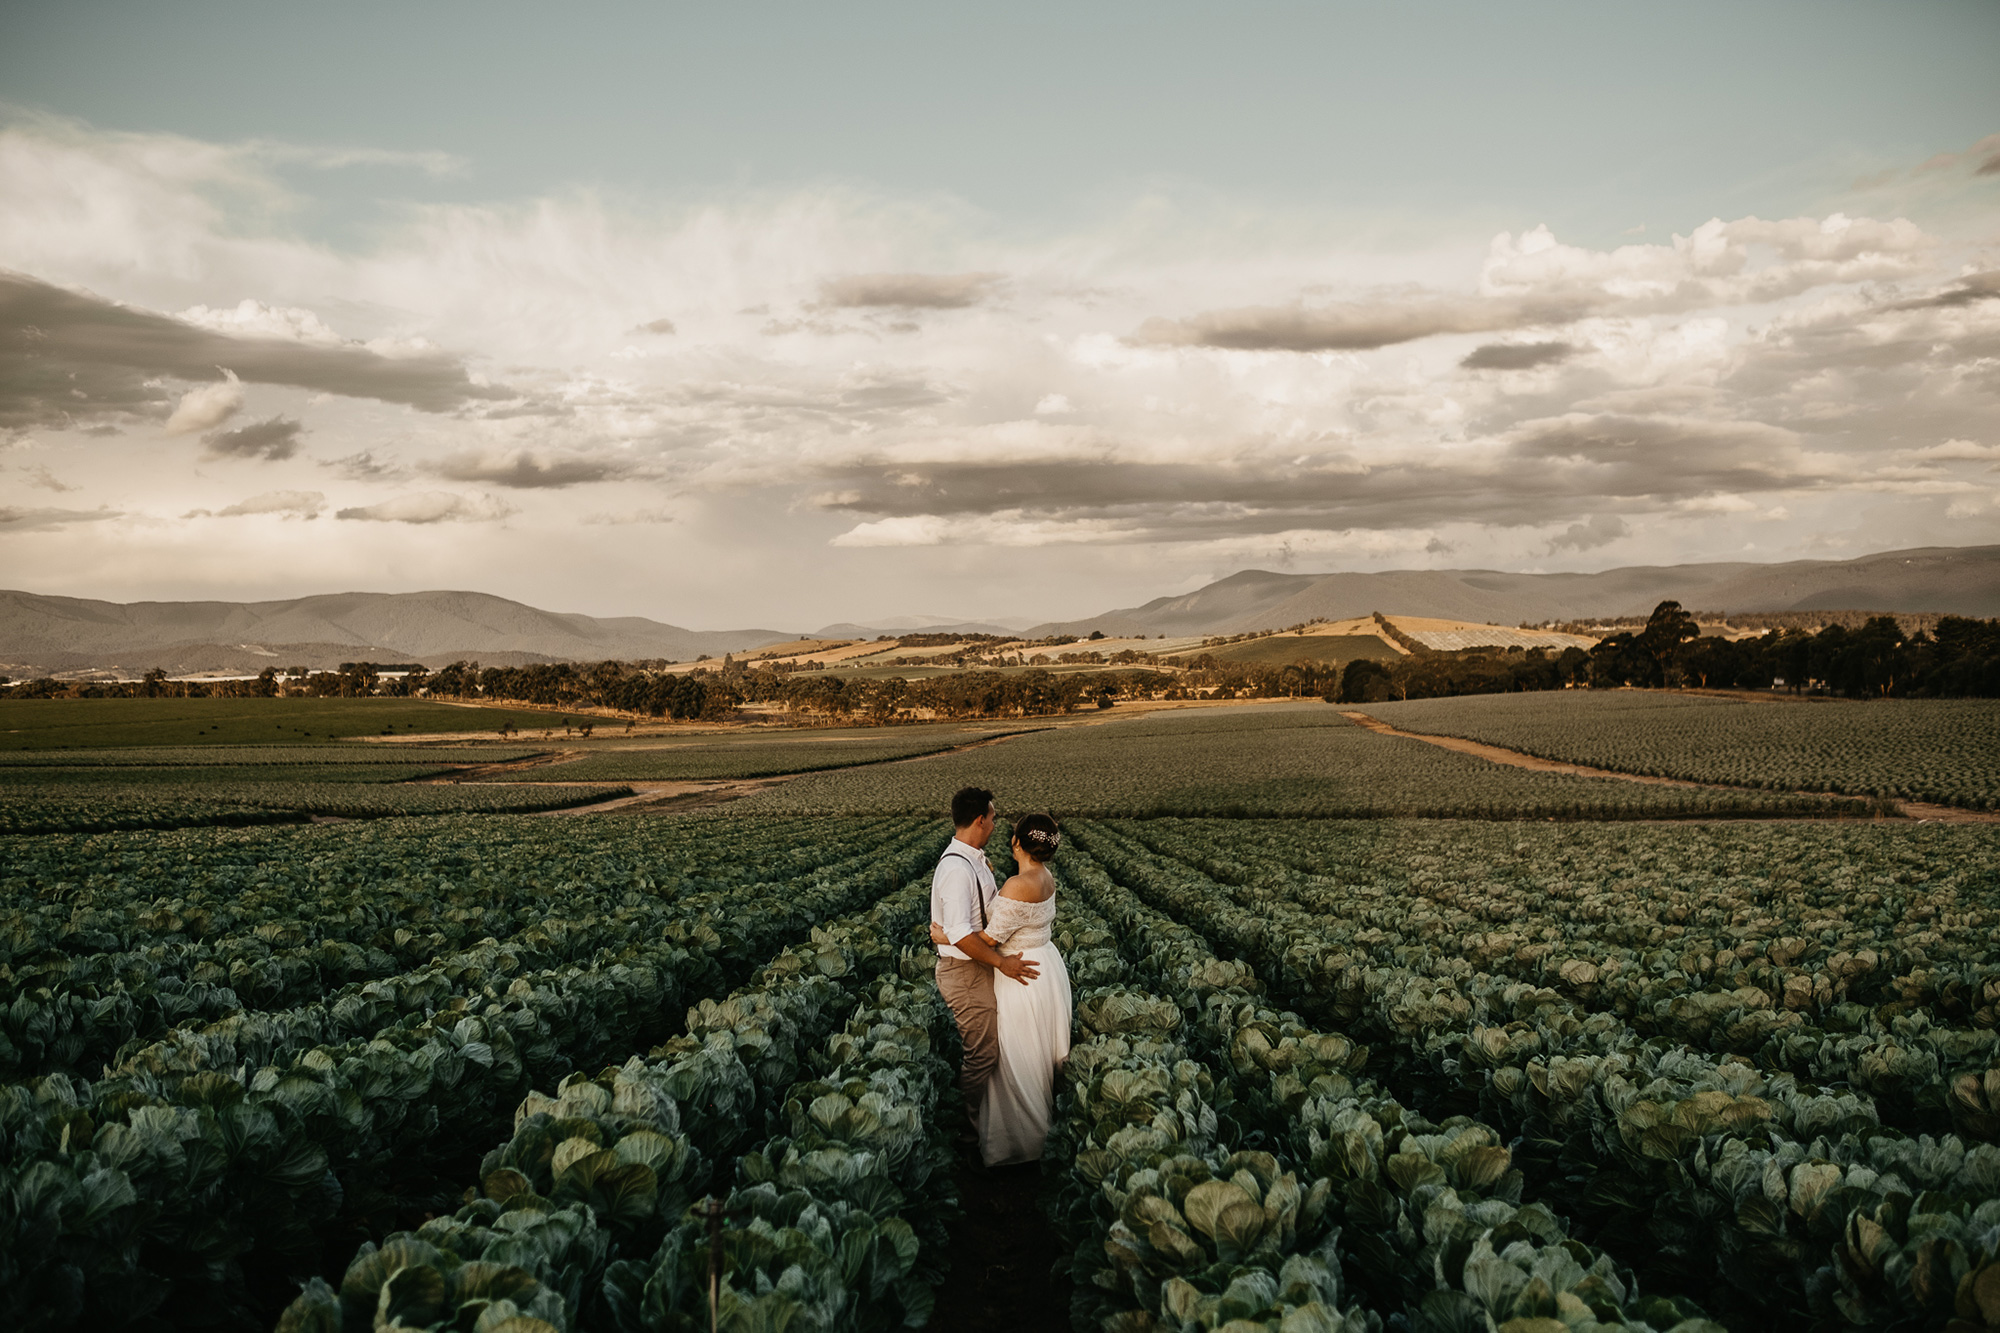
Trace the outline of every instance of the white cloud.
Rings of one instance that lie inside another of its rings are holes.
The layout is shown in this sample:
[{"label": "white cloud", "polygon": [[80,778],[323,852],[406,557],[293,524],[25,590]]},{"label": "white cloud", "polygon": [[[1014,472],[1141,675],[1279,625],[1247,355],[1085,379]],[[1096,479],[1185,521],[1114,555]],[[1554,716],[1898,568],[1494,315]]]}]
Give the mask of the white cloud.
[{"label": "white cloud", "polygon": [[445,492],[426,492],[401,496],[371,505],[343,508],[336,512],[336,519],[424,525],[445,522],[496,522],[518,512],[516,508],[494,497],[482,495],[467,497]]},{"label": "white cloud", "polygon": [[[820,189],[670,208],[579,191],[477,205],[417,204],[356,250],[301,241],[275,151],[18,119],[0,131],[0,254],[33,277],[175,317],[202,355],[130,372],[147,390],[105,400],[124,442],[88,439],[69,384],[47,386],[11,428],[39,431],[55,474],[112,498],[138,457],[141,485],[178,485],[171,511],[206,502],[194,449],[155,450],[161,421],[284,487],[360,483],[324,508],[350,523],[203,527],[378,552],[427,537],[357,524],[456,524],[465,550],[498,552],[517,539],[476,529],[519,512],[492,494],[537,493],[517,528],[563,560],[617,541],[607,526],[654,525],[645,540],[748,552],[747,566],[837,588],[862,549],[937,548],[926,569],[969,547],[1130,546],[1132,562],[1171,585],[1228,560],[1421,562],[1700,558],[1701,532],[1733,550],[1753,519],[1765,551],[1798,551],[1832,507],[1866,496],[1918,535],[1947,501],[1918,493],[2000,460],[1989,436],[2000,294],[1913,217],[1721,218],[1655,244],[1580,245],[1537,225],[1445,237],[1422,251],[1371,246],[1362,227],[1301,217],[1257,234],[1199,233],[1120,216],[1047,238],[1012,239],[954,203]],[[210,351],[221,339],[255,342],[279,374]],[[337,353],[354,371],[298,372]],[[373,500],[406,485],[466,487]],[[187,388],[217,360],[233,374]],[[1132,339],[1158,318],[1167,336]]]},{"label": "white cloud", "polygon": [[[317,517],[328,505],[322,492],[287,490],[266,492],[215,511],[213,516],[222,517],[277,515],[287,518],[300,518],[309,520]],[[203,510],[190,512],[189,517],[210,512]]]},{"label": "white cloud", "polygon": [[186,434],[209,430],[223,423],[246,405],[247,395],[236,375],[222,368],[223,380],[195,387],[182,395],[165,425],[168,434]]},{"label": "white cloud", "polygon": [[1918,461],[1939,462],[2000,462],[2000,445],[1986,445],[1967,439],[1951,439],[1939,444],[1911,450],[1900,451],[1898,456]]}]

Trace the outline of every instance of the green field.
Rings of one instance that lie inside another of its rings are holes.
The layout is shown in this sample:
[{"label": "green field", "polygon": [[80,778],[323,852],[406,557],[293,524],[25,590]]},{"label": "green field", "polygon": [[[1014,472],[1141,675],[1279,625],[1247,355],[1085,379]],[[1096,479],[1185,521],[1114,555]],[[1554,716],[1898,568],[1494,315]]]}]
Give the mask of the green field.
[{"label": "green field", "polygon": [[1872,806],[1854,800],[1760,792],[1722,792],[1530,772],[1502,767],[1412,740],[1381,736],[1351,724],[1320,700],[1162,713],[1049,731],[934,760],[804,776],[744,799],[743,810],[778,813],[919,813],[936,810],[961,785],[994,789],[1007,810],[1111,815],[1222,814],[1255,817],[1671,818],[1786,815],[1870,815]]},{"label": "green field", "polygon": [[[709,1195],[722,1201],[718,1326],[808,1333],[952,1326],[965,1255],[946,1246],[960,1203],[955,1029],[930,977],[928,890],[955,785],[993,786],[1006,813],[1051,806],[1064,822],[1056,932],[1074,988],[1075,1021],[1038,1186],[1037,1265],[1062,1262],[1078,1333],[1533,1333],[1982,1330],[2000,1279],[2000,826],[1873,818],[1877,804],[1775,790],[1804,760],[1771,759],[1765,789],[1722,792],[1527,772],[1356,727],[1318,700],[1084,719],[956,753],[881,762],[990,733],[985,727],[703,734],[683,741],[565,741],[585,758],[521,771],[713,775],[845,761],[706,811],[551,818],[423,811],[426,802],[546,800],[590,786],[397,780],[535,746],[415,747],[393,763],[364,746],[126,747],[51,765],[42,751],[0,761],[0,814],[63,801],[119,816],[302,820],[315,802],[404,819],[0,836],[0,1317],[8,1328],[578,1333],[708,1328]],[[1934,720],[1846,707],[1758,707],[1827,725],[1816,760],[1854,790],[1922,745],[1977,767]],[[1595,704],[1599,750],[1697,765],[1713,740],[1683,712]],[[1453,714],[1453,726],[1527,726],[1510,695]]]},{"label": "green field", "polygon": [[1750,787],[1838,792],[2000,809],[2000,700],[1917,700],[1765,702],[1631,690],[1476,696],[1364,706],[1367,712],[1405,730],[1464,737],[1548,758],[1628,772]]},{"label": "green field", "polygon": [[498,733],[504,722],[525,731],[563,727],[562,715],[533,710],[460,706],[417,700],[377,698],[210,698],[202,699],[40,699],[0,700],[0,751],[45,749],[217,745],[313,744],[363,736],[465,732]]},{"label": "green field", "polygon": [[584,750],[579,757],[516,772],[492,775],[487,781],[664,781],[749,778],[867,765],[930,754],[1036,728],[950,725],[839,730],[763,731],[670,742],[592,741],[569,747]]}]

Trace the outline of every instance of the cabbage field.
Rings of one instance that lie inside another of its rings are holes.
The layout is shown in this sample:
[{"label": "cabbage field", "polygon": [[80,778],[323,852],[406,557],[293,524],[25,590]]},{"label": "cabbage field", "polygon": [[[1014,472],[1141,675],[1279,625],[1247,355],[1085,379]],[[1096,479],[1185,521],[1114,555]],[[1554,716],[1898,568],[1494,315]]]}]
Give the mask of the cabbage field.
[{"label": "cabbage field", "polygon": [[1625,772],[1757,788],[1820,791],[1923,801],[1981,809],[2000,809],[2000,700],[1892,700],[1789,703],[1616,690],[1484,696],[1365,705],[1365,711],[1404,730],[1466,738],[1547,758]]},{"label": "cabbage field", "polygon": [[[714,810],[556,819],[460,812],[361,822],[0,836],[0,1327],[28,1329],[458,1330],[480,1333],[706,1330],[745,1332],[948,1327],[980,1260],[949,1243],[962,1225],[955,1030],[931,980],[927,881],[948,832],[937,807],[964,780],[997,788],[1004,813],[1049,805],[1065,820],[1057,930],[1076,990],[1076,1033],[1037,1190],[1078,1330],[1109,1333],[2000,1330],[2000,824],[1917,824],[1848,798],[1652,786],[1519,771],[1356,727],[1312,702],[1061,728],[952,754],[806,774]],[[227,751],[203,779],[219,801],[303,770]],[[367,779],[358,763],[321,784],[358,793],[564,791],[502,781],[437,787]],[[114,792],[148,766],[127,757],[42,771],[80,791]],[[0,766],[0,797],[33,796],[29,765]],[[407,751],[412,773],[460,757]]]}]

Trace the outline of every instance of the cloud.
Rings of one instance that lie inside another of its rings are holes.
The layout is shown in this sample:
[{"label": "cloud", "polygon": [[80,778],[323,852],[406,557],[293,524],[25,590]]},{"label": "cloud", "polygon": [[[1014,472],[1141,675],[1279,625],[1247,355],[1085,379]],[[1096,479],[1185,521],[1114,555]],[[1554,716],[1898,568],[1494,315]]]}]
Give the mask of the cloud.
[{"label": "cloud", "polygon": [[[1442,454],[1415,452],[1370,461],[1335,449],[1287,457],[1245,448],[1239,458],[1164,462],[1112,457],[989,461],[979,458],[840,466],[821,471],[829,488],[813,501],[819,509],[877,516],[838,539],[841,545],[955,543],[1040,544],[1053,525],[1075,524],[1085,540],[1194,542],[1222,535],[1292,531],[1420,529],[1462,521],[1514,528],[1563,521],[1613,506],[1661,507],[1717,495],[1821,488],[1854,478],[1805,452],[1796,433],[1764,423],[1578,412],[1524,423],[1497,437]],[[993,523],[1002,513],[1026,516],[1019,525]]]},{"label": "cloud", "polygon": [[1918,272],[1933,241],[1907,220],[1881,222],[1835,214],[1825,218],[1712,220],[1665,245],[1626,245],[1606,252],[1564,245],[1545,227],[1493,238],[1476,293],[1443,293],[1419,289],[1394,290],[1332,305],[1251,306],[1202,312],[1179,319],[1146,319],[1128,340],[1132,345],[1310,353],[1371,350],[1434,336],[1565,325],[1596,315],[1644,315],[1776,301],[1825,285],[1904,278]]},{"label": "cloud", "polygon": [[484,496],[467,497],[445,492],[426,492],[396,497],[373,505],[339,509],[334,517],[341,520],[392,522],[421,525],[449,522],[495,522],[519,511],[497,498]]},{"label": "cloud", "polygon": [[1940,462],[2000,462],[2000,445],[1984,445],[1968,439],[1951,439],[1939,444],[1901,452],[1900,456],[1915,461]]},{"label": "cloud", "polygon": [[1523,370],[1564,361],[1576,354],[1578,348],[1568,342],[1538,342],[1521,344],[1495,343],[1480,346],[1458,363],[1463,368],[1477,370]]},{"label": "cloud", "polygon": [[29,476],[29,485],[58,493],[67,493],[77,491],[80,487],[64,483],[44,465],[34,465],[21,469]]},{"label": "cloud", "polygon": [[1600,514],[1583,523],[1571,524],[1566,531],[1551,538],[1546,548],[1546,553],[1552,555],[1565,550],[1579,553],[1600,548],[1629,535],[1631,530],[1622,517],[1609,514]]},{"label": "cloud", "polygon": [[81,511],[51,508],[31,508],[0,506],[0,534],[61,528],[72,524],[104,521],[124,517],[123,512],[105,507],[90,511]]},{"label": "cloud", "polygon": [[1989,300],[2000,299],[2000,271],[1989,271],[1969,275],[1945,290],[1925,297],[1895,303],[1889,308],[1897,310],[1909,310],[1962,307]]},{"label": "cloud", "polygon": [[1888,170],[1855,182],[1857,189],[1875,188],[1899,179],[1964,173],[1974,176],[2000,176],[2000,134],[1986,136],[1962,152],[1937,154],[1913,168]]},{"label": "cloud", "polygon": [[320,465],[333,470],[344,479],[362,481],[379,481],[400,479],[409,475],[409,468],[392,460],[378,459],[372,451],[363,451],[332,460],[321,460]]},{"label": "cloud", "polygon": [[1200,347],[1232,350],[1310,352],[1369,350],[1437,335],[1487,332],[1531,324],[1561,323],[1584,317],[1592,308],[1581,301],[1532,307],[1525,302],[1473,298],[1449,299],[1415,292],[1402,299],[1387,299],[1314,309],[1299,305],[1280,307],[1249,307],[1205,312],[1179,320],[1148,318],[1129,339],[1134,345]]},{"label": "cloud", "polygon": [[293,457],[298,451],[303,425],[299,420],[281,415],[231,430],[214,432],[204,436],[204,457],[262,458],[266,461],[277,461]]},{"label": "cloud", "polygon": [[327,502],[322,492],[286,490],[263,493],[218,510],[196,509],[185,514],[183,518],[277,515],[287,518],[314,519],[326,508]]},{"label": "cloud", "polygon": [[196,433],[214,428],[243,408],[247,397],[235,373],[223,369],[221,381],[192,388],[182,395],[165,425],[169,434]]},{"label": "cloud", "polygon": [[1066,395],[1059,393],[1050,393],[1041,398],[1036,404],[1034,409],[1035,415],[1057,415],[1070,413],[1074,410],[1070,400]]},{"label": "cloud", "polygon": [[516,489],[556,489],[578,484],[606,481],[625,475],[631,470],[626,460],[577,456],[541,459],[528,449],[510,453],[460,453],[444,460],[433,469],[438,475],[450,480],[498,485]]},{"label": "cloud", "polygon": [[676,334],[677,330],[675,324],[670,319],[660,318],[637,326],[632,332],[668,336]]},{"label": "cloud", "polygon": [[616,512],[603,512],[586,515],[580,521],[585,524],[603,526],[650,525],[671,523],[675,521],[675,515],[664,507]]},{"label": "cloud", "polygon": [[891,307],[945,309],[967,308],[979,303],[1003,275],[995,273],[976,272],[954,274],[892,273],[859,274],[827,280],[821,284],[821,304],[839,308]]},{"label": "cloud", "polygon": [[0,414],[0,428],[72,424],[119,414],[161,415],[167,398],[158,378],[210,381],[222,365],[246,382],[278,384],[405,405],[427,412],[446,412],[480,400],[514,397],[513,392],[474,383],[462,363],[436,352],[389,356],[360,343],[219,333],[181,319],[129,307],[17,273],[0,271]]}]

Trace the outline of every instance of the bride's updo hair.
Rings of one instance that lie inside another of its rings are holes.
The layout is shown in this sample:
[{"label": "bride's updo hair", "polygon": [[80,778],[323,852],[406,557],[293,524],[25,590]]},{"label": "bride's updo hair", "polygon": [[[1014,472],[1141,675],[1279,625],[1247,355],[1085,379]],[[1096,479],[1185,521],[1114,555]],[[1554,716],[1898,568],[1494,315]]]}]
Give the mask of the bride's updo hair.
[{"label": "bride's updo hair", "polygon": [[1024,816],[1014,823],[1014,837],[1029,856],[1038,863],[1045,863],[1053,859],[1059,849],[1061,836],[1057,821],[1050,815],[1037,813]]}]

